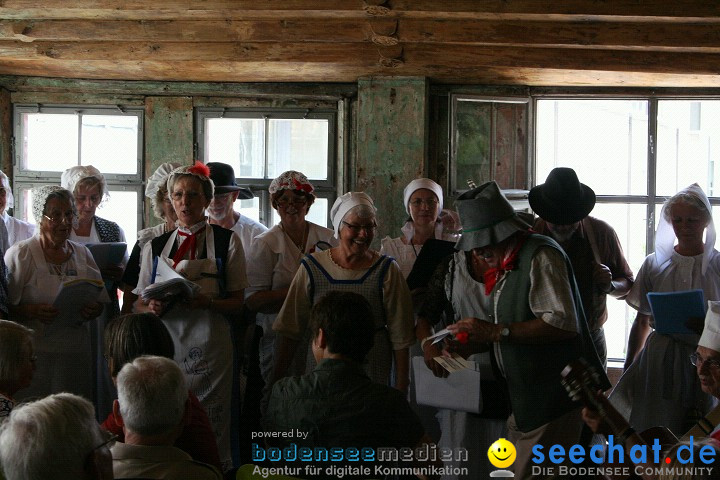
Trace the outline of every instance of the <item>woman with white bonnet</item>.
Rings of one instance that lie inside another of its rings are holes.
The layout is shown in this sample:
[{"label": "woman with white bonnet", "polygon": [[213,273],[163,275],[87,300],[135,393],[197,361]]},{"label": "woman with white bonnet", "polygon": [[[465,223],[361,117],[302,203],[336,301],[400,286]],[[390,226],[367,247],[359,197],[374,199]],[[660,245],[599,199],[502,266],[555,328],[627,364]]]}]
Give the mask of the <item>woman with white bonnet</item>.
[{"label": "woman with white bonnet", "polygon": [[35,330],[35,353],[37,357],[37,368],[32,385],[22,391],[18,400],[40,397],[59,392],[71,392],[96,401],[93,351],[91,347],[90,324],[94,323],[103,310],[103,303],[108,301],[107,292],[102,288],[97,299],[86,299],[81,305],[58,308],[52,304],[64,283],[76,279],[83,278],[101,281],[101,274],[89,250],[84,245],[69,241],[71,229],[77,215],[73,198],[70,192],[58,186],[43,186],[32,189],[32,213],[38,227],[38,233],[29,239],[16,243],[6,252],[5,258],[9,271],[9,297],[10,319]]},{"label": "woman with white bonnet", "polygon": [[306,255],[338,245],[332,230],[308,221],[306,217],[315,199],[314,187],[303,173],[291,170],[283,173],[272,181],[268,189],[271,197],[271,204],[280,217],[280,223],[255,238],[247,262],[253,267],[248,272],[248,279],[250,286],[246,291],[246,306],[251,310],[256,312],[256,323],[263,331],[259,349],[261,374],[267,386],[271,375],[275,336],[271,327],[288,293],[288,288],[298,269],[301,259]]},{"label": "woman with white bonnet", "polygon": [[[705,415],[712,405],[712,397],[703,392],[694,367],[687,359],[696,349],[699,335],[691,333],[661,333],[654,331],[655,323],[647,298],[647,292],[669,292],[702,289],[705,300],[720,301],[720,256],[714,247],[716,234],[708,198],[696,183],[673,195],[663,206],[655,239],[655,251],[646,258],[626,299],[627,303],[638,312],[630,333],[625,371],[609,399],[639,432],[653,426],[664,425],[680,437],[693,425],[699,413]],[[689,318],[685,321],[701,320]]]},{"label": "woman with white bonnet", "polygon": [[405,278],[409,275],[420,251],[428,239],[437,239],[455,242],[458,237],[456,230],[456,216],[453,212],[443,211],[443,191],[441,186],[429,178],[419,178],[410,182],[404,189],[404,205],[409,218],[401,228],[403,235],[396,238],[386,237],[382,239],[380,252],[394,258],[397,262]]},{"label": "woman with white bonnet", "polygon": [[5,247],[5,251],[11,246],[18,242],[32,237],[35,231],[35,225],[29,223],[12,216],[6,212],[14,207],[14,199],[8,177],[2,172],[0,172],[0,214],[5,224],[7,231],[8,238]]},{"label": "woman with white bonnet", "polygon": [[167,179],[171,171],[181,166],[179,163],[166,162],[160,165],[148,179],[144,196],[150,199],[153,213],[157,219],[162,220],[159,224],[139,231],[137,235],[137,241],[133,249],[122,277],[123,298],[122,314],[132,313],[135,301],[139,298],[132,291],[137,285],[140,269],[140,256],[143,246],[149,241],[156,237],[175,229],[177,218],[167,191]]},{"label": "woman with white bonnet", "polygon": [[[61,186],[71,192],[75,200],[78,216],[71,231],[70,240],[83,244],[90,244],[116,242],[126,242],[125,235],[122,229],[117,223],[98,217],[96,211],[101,202],[109,197],[108,190],[104,175],[91,165],[75,166],[64,171],[61,176]],[[91,325],[91,333],[94,345],[94,366],[97,377],[97,409],[98,418],[103,418],[112,410],[112,403],[116,396],[116,390],[105,368],[102,352],[104,328],[108,321],[120,313],[120,309],[117,292],[127,259],[127,252],[121,263],[114,265],[99,265],[111,303],[99,320]]]},{"label": "woman with white bonnet", "polygon": [[[290,286],[287,297],[272,328],[278,334],[275,369],[275,379],[288,375],[288,370],[292,363],[292,374],[308,373],[316,365],[310,350],[310,337],[308,321],[312,306],[331,290],[350,291],[363,295],[372,305],[376,327],[374,345],[367,358],[366,371],[373,381],[391,385],[402,391],[407,391],[409,376],[409,364],[408,349],[414,342],[414,324],[409,290],[396,261],[370,248],[376,229],[376,211],[372,199],[364,192],[350,192],[338,197],[330,211],[336,237],[340,245],[327,250],[313,253],[304,258]],[[391,367],[394,361],[395,378],[390,378]]]},{"label": "woman with white bonnet", "polygon": [[229,318],[241,310],[247,285],[244,253],[240,237],[233,231],[208,223],[205,212],[214,194],[214,187],[208,167],[200,162],[190,165],[181,166],[170,172],[167,182],[168,193],[177,216],[176,228],[147,242],[142,250],[139,280],[134,293],[140,296],[145,288],[155,282],[155,266],[162,262],[201,288],[190,298],[148,299],[144,309],[160,317],[170,333],[175,346],[175,360],[183,369],[189,389],[196,395],[207,412],[217,439],[223,470],[232,468],[231,439],[239,430],[236,415],[239,409],[237,396],[233,393],[235,382],[235,353]]}]

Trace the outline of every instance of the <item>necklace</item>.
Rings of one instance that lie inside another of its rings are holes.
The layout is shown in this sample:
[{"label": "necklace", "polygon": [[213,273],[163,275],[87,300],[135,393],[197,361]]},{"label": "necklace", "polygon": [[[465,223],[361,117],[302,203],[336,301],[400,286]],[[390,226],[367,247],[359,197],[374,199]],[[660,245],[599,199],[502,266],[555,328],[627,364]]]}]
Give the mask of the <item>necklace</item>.
[{"label": "necklace", "polygon": [[281,221],[280,223],[280,227],[287,236],[298,249],[301,253],[305,251],[304,250],[306,244],[309,231],[309,225],[306,221],[304,231],[300,242],[296,241],[285,228]]}]

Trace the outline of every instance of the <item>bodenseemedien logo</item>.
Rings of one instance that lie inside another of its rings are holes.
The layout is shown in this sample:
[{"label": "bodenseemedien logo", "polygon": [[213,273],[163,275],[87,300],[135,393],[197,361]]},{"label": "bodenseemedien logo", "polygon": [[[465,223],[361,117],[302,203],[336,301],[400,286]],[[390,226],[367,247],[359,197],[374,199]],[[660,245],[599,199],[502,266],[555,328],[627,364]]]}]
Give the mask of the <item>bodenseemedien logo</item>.
[{"label": "bodenseemedien logo", "polygon": [[488,459],[493,466],[502,470],[497,470],[490,473],[490,478],[501,477],[514,477],[514,474],[506,469],[512,465],[516,459],[517,453],[514,445],[509,441],[504,438],[500,438],[492,444],[488,450]]}]

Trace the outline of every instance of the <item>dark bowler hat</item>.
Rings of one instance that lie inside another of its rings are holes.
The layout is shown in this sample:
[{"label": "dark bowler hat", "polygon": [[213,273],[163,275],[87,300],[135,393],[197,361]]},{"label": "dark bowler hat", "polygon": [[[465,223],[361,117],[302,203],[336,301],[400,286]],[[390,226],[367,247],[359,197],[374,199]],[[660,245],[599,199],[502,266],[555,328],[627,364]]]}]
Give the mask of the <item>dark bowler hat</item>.
[{"label": "dark bowler hat", "polygon": [[529,203],[534,212],[544,220],[553,224],[566,225],[577,222],[585,218],[594,208],[596,196],[593,190],[585,184],[580,183],[574,169],[559,166],[550,172],[545,183],[532,188],[529,192]]},{"label": "dark bowler hat", "polygon": [[457,249],[466,251],[499,243],[519,231],[527,231],[531,226],[523,221],[503,194],[495,181],[490,181],[460,195],[456,200],[455,205],[459,215],[462,226],[462,234],[456,245]]},{"label": "dark bowler hat", "polygon": [[238,186],[236,182],[233,168],[228,164],[217,162],[210,162],[205,165],[210,169],[210,177],[215,186],[215,194],[219,195],[232,192],[239,192],[238,199],[250,199],[254,197],[253,193],[249,188]]}]

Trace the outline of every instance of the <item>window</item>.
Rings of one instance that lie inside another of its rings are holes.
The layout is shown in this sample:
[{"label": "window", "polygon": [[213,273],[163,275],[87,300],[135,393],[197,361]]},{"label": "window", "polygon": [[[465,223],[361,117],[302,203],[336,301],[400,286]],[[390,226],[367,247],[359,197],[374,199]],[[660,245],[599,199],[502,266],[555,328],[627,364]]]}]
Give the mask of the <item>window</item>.
[{"label": "window", "polygon": [[[720,100],[645,98],[621,99],[581,99],[539,98],[536,102],[536,139],[535,184],[543,183],[551,169],[562,165],[575,169],[581,182],[592,187],[597,196],[597,203],[591,215],[606,221],[616,230],[631,268],[637,273],[645,257],[653,250],[655,222],[663,200],[696,181],[709,196],[713,205],[720,205],[717,165],[720,160]],[[625,359],[627,339],[636,312],[621,301],[608,299],[609,320],[605,327],[609,359]]]},{"label": "window", "polygon": [[221,162],[233,166],[238,184],[249,187],[257,196],[250,200],[238,200],[236,210],[242,214],[271,226],[279,222],[276,212],[271,208],[268,188],[272,180],[286,170],[296,170],[305,174],[315,187],[317,199],[308,215],[308,220],[327,227],[329,207],[335,198],[336,190],[335,180],[336,110],[298,110],[217,109],[204,108],[196,110],[196,122],[198,149],[198,157],[205,162]]},{"label": "window", "polygon": [[522,189],[527,187],[528,178],[527,167],[528,147],[527,149],[528,111],[529,98],[500,98],[459,95],[451,95],[451,104],[453,123],[451,127],[451,167],[450,190],[453,196],[467,190],[467,182],[471,180],[478,185],[490,180],[496,180],[502,189]]},{"label": "window", "polygon": [[[68,168],[79,165],[93,165],[105,175],[110,197],[98,207],[97,215],[116,222],[123,228],[128,242],[132,244],[142,223],[142,168],[143,108],[114,106],[110,107],[16,105],[14,109],[14,176],[15,216],[34,223],[31,208],[31,189],[36,186],[51,184],[59,185],[62,172]],[[136,205],[136,209],[128,209],[126,205]]]}]

